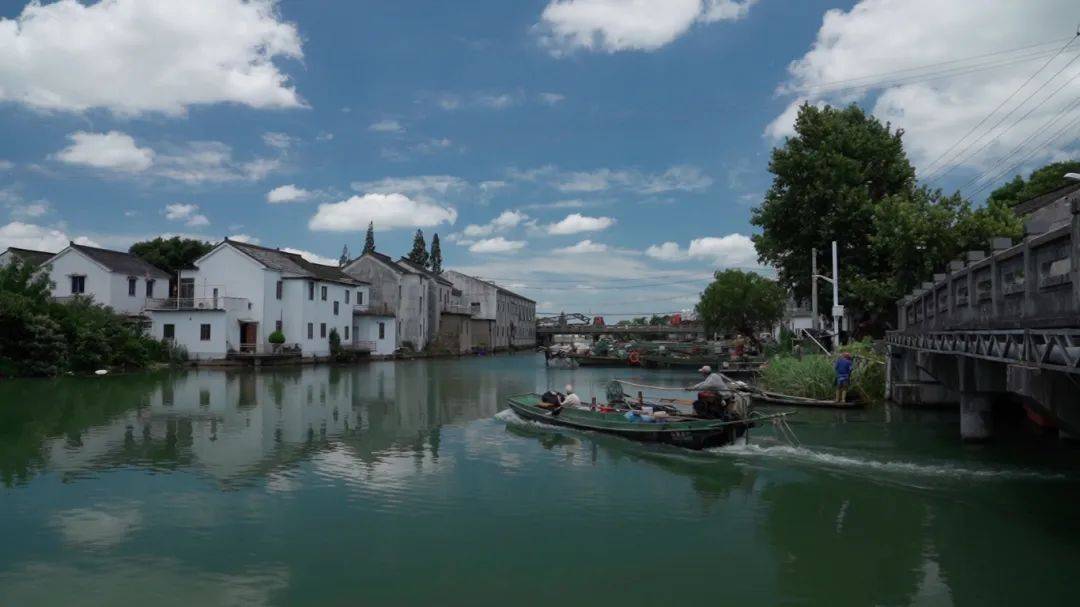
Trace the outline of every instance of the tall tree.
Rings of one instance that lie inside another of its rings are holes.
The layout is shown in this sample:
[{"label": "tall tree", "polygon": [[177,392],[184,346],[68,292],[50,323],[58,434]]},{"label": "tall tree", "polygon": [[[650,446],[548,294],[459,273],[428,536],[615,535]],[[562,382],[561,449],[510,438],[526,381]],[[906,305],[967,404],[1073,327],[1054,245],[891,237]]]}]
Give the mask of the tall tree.
[{"label": "tall tree", "polygon": [[[914,172],[902,147],[902,133],[866,114],[856,106],[841,108],[801,106],[795,127],[796,134],[773,151],[769,168],[775,177],[762,205],[753,211],[752,222],[763,230],[754,240],[760,261],[778,268],[778,282],[801,300],[810,296],[811,249],[819,250],[819,274],[830,274],[828,254],[831,241],[838,241],[841,300],[846,306],[862,313],[864,323],[881,329],[895,317],[895,301],[965,250],[982,248],[994,236],[1017,237],[1022,227],[1002,200],[991,200],[978,210],[957,194],[949,196],[916,185]],[[831,289],[821,291],[820,309],[829,310],[832,304]]]},{"label": "tall tree", "polygon": [[1080,161],[1072,161],[1054,162],[1032,172],[1027,180],[1018,175],[1012,180],[995,189],[989,196],[988,201],[999,201],[1008,206],[1012,206],[1074,182],[1065,181],[1064,175],[1071,172],[1080,174]]},{"label": "tall tree", "polygon": [[422,230],[418,229],[415,234],[412,249],[405,258],[419,266],[423,267],[427,267],[428,263],[428,256],[425,239]]},{"label": "tall tree", "polygon": [[[806,299],[810,295],[811,249],[827,252],[833,239],[838,241],[840,251],[842,299],[847,304],[866,309],[869,303],[852,293],[850,277],[859,276],[883,279],[886,271],[875,258],[866,254],[872,233],[874,207],[886,197],[895,195],[910,196],[915,190],[915,173],[904,152],[901,139],[902,131],[892,129],[853,105],[846,108],[818,107],[805,104],[800,108],[795,125],[795,135],[772,151],[769,167],[775,178],[761,205],[753,210],[751,222],[764,231],[753,238],[760,260],[777,268],[779,284],[792,290],[797,297]],[[825,311],[831,304],[829,290],[825,289]]]},{"label": "tall tree", "polygon": [[429,261],[429,265],[432,272],[436,274],[441,274],[442,270],[442,261],[441,248],[438,234],[434,233],[432,240]]},{"label": "tall tree", "polygon": [[784,315],[786,292],[780,285],[755,273],[730,269],[716,272],[713,281],[702,294],[696,310],[709,332],[738,332],[756,341],[759,333],[771,330]]},{"label": "tall tree", "polygon": [[158,267],[174,277],[179,269],[190,267],[194,261],[208,253],[214,246],[201,240],[183,238],[175,236],[169,239],[158,237],[148,241],[137,242],[129,248],[129,252]]},{"label": "tall tree", "polygon": [[369,223],[367,230],[364,248],[362,252],[363,254],[375,252],[375,241],[374,232],[373,221]]},{"label": "tall tree", "polygon": [[343,246],[343,250],[341,255],[339,259],[339,266],[344,267],[349,263],[350,259],[348,248],[347,244]]}]

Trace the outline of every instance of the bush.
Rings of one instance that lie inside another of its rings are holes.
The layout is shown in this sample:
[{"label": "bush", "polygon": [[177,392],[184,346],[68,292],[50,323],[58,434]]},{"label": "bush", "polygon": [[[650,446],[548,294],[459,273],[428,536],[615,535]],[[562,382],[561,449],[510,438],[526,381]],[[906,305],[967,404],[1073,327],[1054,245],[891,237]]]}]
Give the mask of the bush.
[{"label": "bush", "polygon": [[[286,340],[285,336],[282,331],[276,330],[268,336],[268,341],[272,344],[279,345],[284,344]],[[336,331],[337,330],[332,330],[332,336]]]},{"label": "bush", "polygon": [[[788,395],[819,399],[832,399],[835,395],[835,357],[819,354],[803,355],[802,360],[783,354],[771,359],[762,372],[759,383],[764,390]],[[853,343],[841,350],[852,353],[855,364],[848,392],[859,400],[869,402],[881,402],[885,395],[885,379],[884,356],[874,351],[869,342]]]}]

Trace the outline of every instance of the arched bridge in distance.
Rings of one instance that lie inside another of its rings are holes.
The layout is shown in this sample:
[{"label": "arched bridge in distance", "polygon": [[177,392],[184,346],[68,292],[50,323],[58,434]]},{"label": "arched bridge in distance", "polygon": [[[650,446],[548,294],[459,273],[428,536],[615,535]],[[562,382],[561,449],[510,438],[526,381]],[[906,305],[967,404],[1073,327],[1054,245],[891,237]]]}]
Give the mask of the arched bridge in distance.
[{"label": "arched bridge in distance", "polygon": [[899,329],[889,333],[888,383],[891,399],[906,405],[941,405],[958,402],[961,414],[961,436],[967,439],[986,439],[994,434],[994,402],[1019,402],[1033,422],[1058,428],[1063,435],[1080,438],[1080,184],[1074,184],[1017,205],[1015,212],[1025,218],[1025,237],[1017,244],[1006,238],[993,239],[990,251],[971,251],[898,302]]}]

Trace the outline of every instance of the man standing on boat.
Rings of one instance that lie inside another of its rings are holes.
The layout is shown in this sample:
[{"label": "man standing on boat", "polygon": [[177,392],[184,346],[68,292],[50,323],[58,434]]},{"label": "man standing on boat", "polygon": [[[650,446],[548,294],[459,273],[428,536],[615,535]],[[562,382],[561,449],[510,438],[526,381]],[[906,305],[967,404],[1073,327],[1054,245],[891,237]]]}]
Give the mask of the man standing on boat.
[{"label": "man standing on boat", "polygon": [[837,403],[846,401],[846,394],[850,381],[850,376],[853,368],[852,357],[849,352],[843,352],[835,363],[836,381],[836,389],[835,400]]},{"label": "man standing on boat", "polygon": [[705,418],[726,418],[728,414],[726,401],[731,395],[730,387],[721,375],[713,372],[710,366],[706,365],[700,368],[698,372],[704,374],[704,380],[685,389],[698,392],[698,398],[693,404],[694,411],[699,416]]}]

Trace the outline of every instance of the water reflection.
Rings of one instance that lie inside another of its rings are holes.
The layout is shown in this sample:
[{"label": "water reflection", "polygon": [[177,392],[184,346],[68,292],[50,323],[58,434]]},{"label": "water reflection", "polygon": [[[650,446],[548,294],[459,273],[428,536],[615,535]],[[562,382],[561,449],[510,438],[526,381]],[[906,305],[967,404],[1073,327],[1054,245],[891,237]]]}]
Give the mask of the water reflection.
[{"label": "water reflection", "polygon": [[[5,486],[26,482],[35,473],[46,469],[68,480],[123,466],[137,466],[155,472],[191,468],[227,486],[248,478],[263,477],[321,453],[324,459],[343,456],[370,464],[396,451],[425,451],[438,458],[441,425],[492,416],[498,409],[501,380],[496,372],[460,372],[447,365],[377,363],[360,367],[298,367],[267,372],[202,370],[143,377],[116,377],[99,380],[72,378],[48,382],[12,382],[0,396],[4,412],[0,424],[0,468]],[[518,392],[532,389],[528,380],[517,388]]]}]

